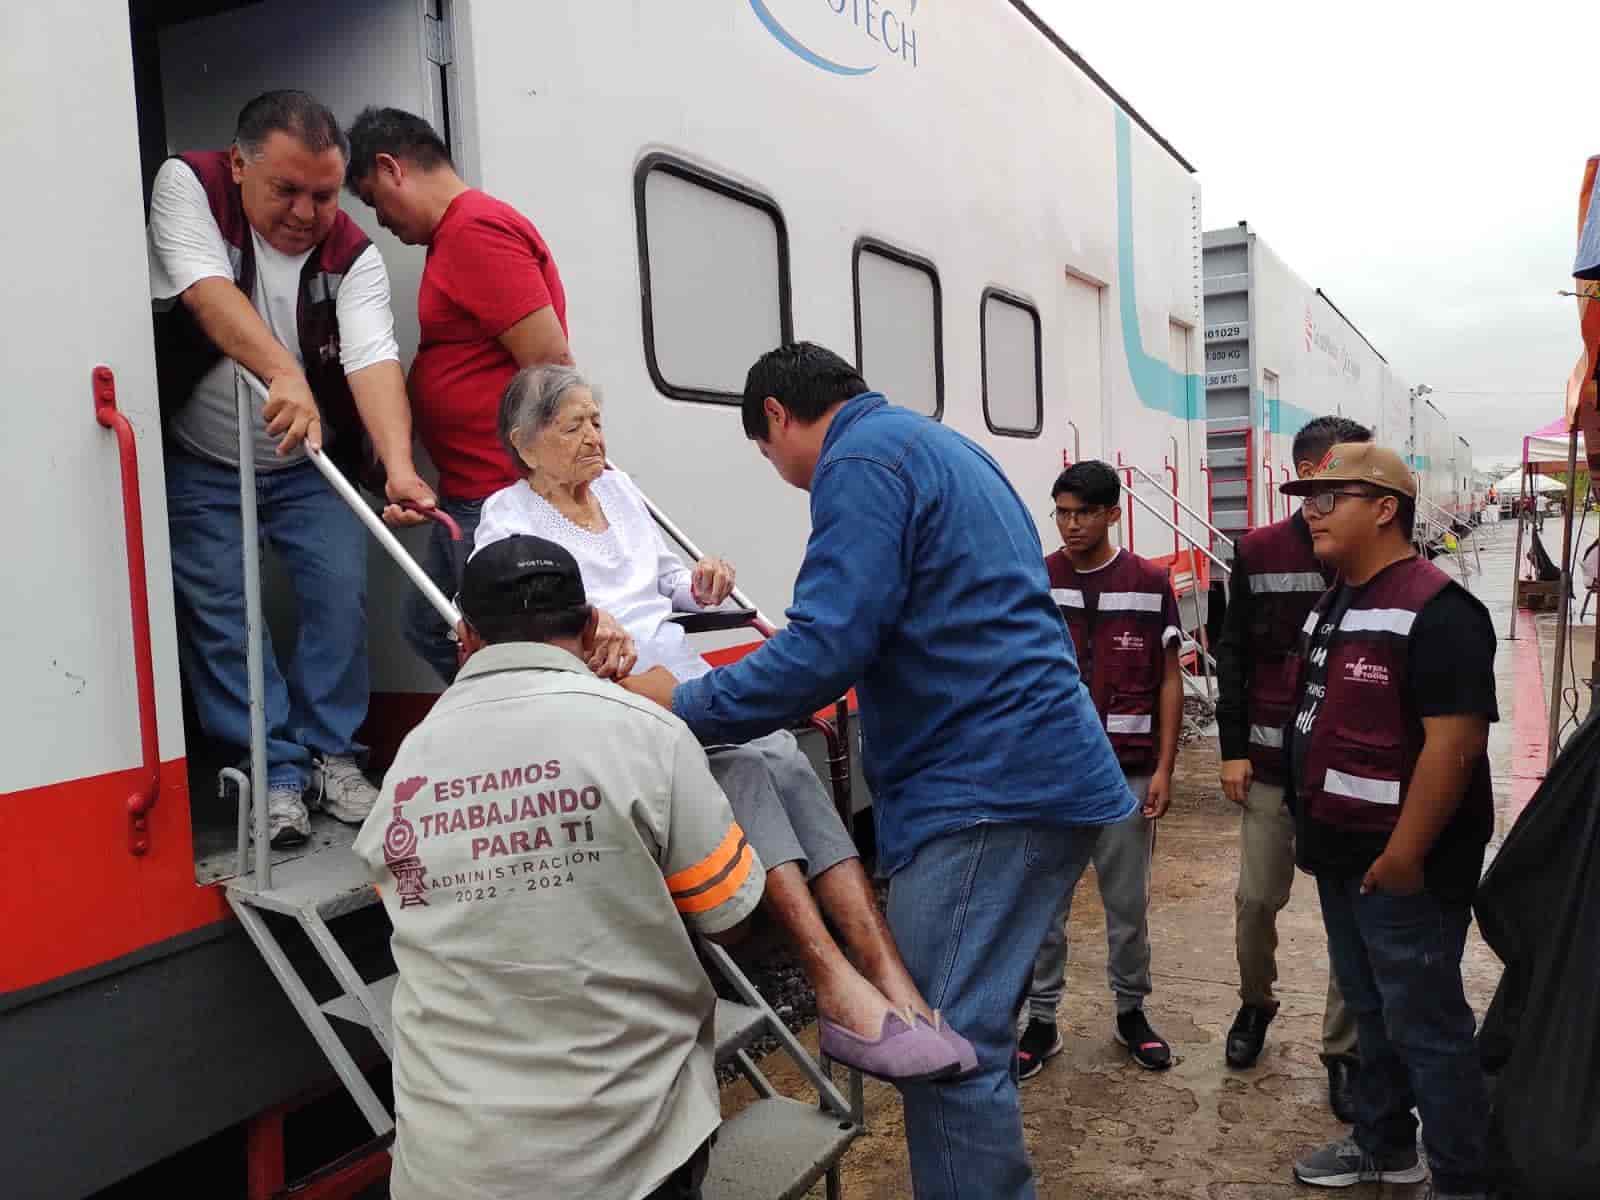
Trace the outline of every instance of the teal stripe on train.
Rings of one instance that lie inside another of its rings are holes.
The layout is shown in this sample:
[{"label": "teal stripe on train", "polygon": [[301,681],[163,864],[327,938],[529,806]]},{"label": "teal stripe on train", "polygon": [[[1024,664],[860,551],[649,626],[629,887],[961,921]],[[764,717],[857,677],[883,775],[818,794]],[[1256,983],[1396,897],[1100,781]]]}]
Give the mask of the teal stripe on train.
[{"label": "teal stripe on train", "polygon": [[[1115,115],[1118,223],[1118,294],[1123,342],[1129,373],[1140,401],[1146,407],[1187,420],[1205,419],[1203,375],[1175,371],[1163,356],[1152,356],[1144,350],[1140,331],[1134,266],[1131,147],[1131,124],[1127,114],[1118,108]],[[1203,346],[1197,346],[1196,353],[1203,354]]]}]

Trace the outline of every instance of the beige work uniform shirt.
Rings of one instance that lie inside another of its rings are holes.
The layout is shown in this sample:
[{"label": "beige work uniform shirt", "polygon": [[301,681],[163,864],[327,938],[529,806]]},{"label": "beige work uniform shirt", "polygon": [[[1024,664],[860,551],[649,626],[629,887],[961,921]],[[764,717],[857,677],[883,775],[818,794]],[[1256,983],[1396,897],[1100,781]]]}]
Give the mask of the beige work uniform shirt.
[{"label": "beige work uniform shirt", "polygon": [[394,928],[392,946],[400,977],[393,1004],[397,1130],[391,1191],[396,1200],[524,1200],[529,1196],[642,1197],[685,1162],[720,1123],[712,1026],[714,995],[685,930],[718,932],[749,916],[760,899],[765,875],[687,727],[668,712],[596,677],[572,654],[540,643],[503,643],[479,651],[402,746],[354,849],[370,865]]}]

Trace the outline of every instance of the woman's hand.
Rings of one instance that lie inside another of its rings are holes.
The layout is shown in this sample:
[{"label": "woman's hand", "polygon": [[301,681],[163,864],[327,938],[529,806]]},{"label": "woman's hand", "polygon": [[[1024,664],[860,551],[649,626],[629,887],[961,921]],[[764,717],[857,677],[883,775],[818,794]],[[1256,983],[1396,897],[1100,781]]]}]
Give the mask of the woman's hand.
[{"label": "woman's hand", "polygon": [[587,665],[600,678],[618,680],[625,678],[632,669],[637,657],[634,641],[624,628],[605,610],[597,610],[597,625],[592,643],[588,649]]},{"label": "woman's hand", "polygon": [[735,585],[736,571],[730,562],[713,556],[707,556],[699,561],[692,572],[691,593],[696,603],[707,608],[715,607],[723,603],[731,593]]}]

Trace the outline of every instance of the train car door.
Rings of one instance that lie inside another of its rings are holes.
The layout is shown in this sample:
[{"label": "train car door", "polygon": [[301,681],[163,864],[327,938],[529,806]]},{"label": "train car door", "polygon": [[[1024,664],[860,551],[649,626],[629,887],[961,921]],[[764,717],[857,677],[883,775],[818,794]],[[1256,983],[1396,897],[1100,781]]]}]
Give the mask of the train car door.
[{"label": "train car door", "polygon": [[[440,0],[343,0],[337,5],[306,0],[265,0],[242,7],[219,5],[208,15],[160,27],[154,35],[159,57],[160,118],[164,127],[164,153],[229,145],[238,112],[246,101],[268,89],[293,87],[309,91],[329,106],[346,126],[365,105],[396,106],[426,117],[447,140],[459,132],[459,114],[452,110],[451,12]],[[368,584],[373,693],[437,692],[439,683],[405,645],[400,632],[408,583],[381,551],[373,545]],[[342,205],[379,247],[387,266],[403,367],[408,365],[417,345],[416,295],[424,258],[423,247],[406,247],[378,226],[370,210],[347,194]],[[267,578],[268,613],[276,632],[287,622],[282,589]],[[426,534],[412,531],[402,538],[419,554]]]}]

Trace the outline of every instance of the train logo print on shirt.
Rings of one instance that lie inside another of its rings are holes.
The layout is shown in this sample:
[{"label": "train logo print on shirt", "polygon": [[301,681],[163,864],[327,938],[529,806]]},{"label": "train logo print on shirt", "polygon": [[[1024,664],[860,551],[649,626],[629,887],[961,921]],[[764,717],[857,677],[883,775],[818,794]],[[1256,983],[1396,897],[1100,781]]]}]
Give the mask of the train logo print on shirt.
[{"label": "train logo print on shirt", "polygon": [[384,835],[383,850],[386,864],[395,878],[402,908],[419,905],[426,906],[426,867],[416,853],[418,840],[415,828],[403,815],[404,806],[420,791],[427,781],[426,776],[416,776],[400,781],[395,788],[392,816]]}]

